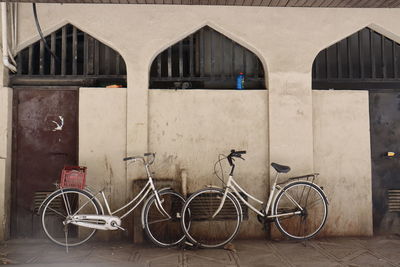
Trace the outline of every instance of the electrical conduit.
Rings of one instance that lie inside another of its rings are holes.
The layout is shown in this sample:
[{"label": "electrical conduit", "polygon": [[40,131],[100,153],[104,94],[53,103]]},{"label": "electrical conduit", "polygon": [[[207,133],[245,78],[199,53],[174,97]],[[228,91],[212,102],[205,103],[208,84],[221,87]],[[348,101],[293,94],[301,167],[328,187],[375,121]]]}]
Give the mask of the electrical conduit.
[{"label": "electrical conduit", "polygon": [[1,2],[2,25],[2,46],[3,62],[4,66],[5,66],[13,72],[17,71],[15,66],[9,61],[8,52],[9,54],[8,43],[8,34],[7,13],[7,9],[6,2]]}]

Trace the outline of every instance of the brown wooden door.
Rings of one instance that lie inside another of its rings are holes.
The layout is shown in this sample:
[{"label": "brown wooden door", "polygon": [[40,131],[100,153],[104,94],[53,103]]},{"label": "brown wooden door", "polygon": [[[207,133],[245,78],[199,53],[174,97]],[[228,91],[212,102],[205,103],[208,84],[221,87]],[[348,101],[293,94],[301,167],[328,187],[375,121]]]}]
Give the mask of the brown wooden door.
[{"label": "brown wooden door", "polygon": [[11,233],[13,237],[37,237],[42,235],[42,231],[39,216],[33,215],[43,195],[41,192],[55,191],[54,183],[59,180],[61,170],[64,165],[77,165],[78,157],[78,90],[74,88],[16,88],[14,92],[13,159],[13,175],[12,186],[13,192]]}]

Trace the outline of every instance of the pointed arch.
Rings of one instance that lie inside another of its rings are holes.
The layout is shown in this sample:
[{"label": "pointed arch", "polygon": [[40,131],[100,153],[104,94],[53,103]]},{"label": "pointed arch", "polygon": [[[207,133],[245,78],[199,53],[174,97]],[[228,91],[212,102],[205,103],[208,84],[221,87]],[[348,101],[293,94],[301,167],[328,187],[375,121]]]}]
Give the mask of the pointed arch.
[{"label": "pointed arch", "polygon": [[245,79],[244,87],[247,89],[265,89],[265,74],[263,64],[256,54],[211,27],[206,25],[162,51],[155,57],[150,67],[149,84],[149,89],[165,89],[169,88],[180,89],[236,89],[236,78],[239,73],[244,73]]},{"label": "pointed arch", "polygon": [[[67,84],[69,83],[86,86],[102,86],[116,83],[126,87],[126,65],[124,60],[118,52],[73,25],[69,23],[45,36],[45,40],[50,48],[51,52],[46,49],[44,43],[40,40],[33,43],[18,52],[16,57],[18,68],[18,73],[11,75],[11,85],[19,84],[22,81],[38,79],[41,81],[41,85],[46,85],[46,83],[52,83],[51,80],[63,81]],[[56,57],[52,56],[52,53],[56,55]]]},{"label": "pointed arch", "polygon": [[400,44],[394,40],[373,29],[369,26],[362,29],[351,35],[320,51],[314,60],[312,70],[313,89],[367,89],[390,88],[400,88]]}]

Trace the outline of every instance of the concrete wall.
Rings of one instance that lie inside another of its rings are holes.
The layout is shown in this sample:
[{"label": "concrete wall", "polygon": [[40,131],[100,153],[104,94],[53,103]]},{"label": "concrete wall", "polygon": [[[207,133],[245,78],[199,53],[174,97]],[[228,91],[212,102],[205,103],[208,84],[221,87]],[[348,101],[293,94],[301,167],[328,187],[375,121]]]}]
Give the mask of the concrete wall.
[{"label": "concrete wall", "polygon": [[[246,161],[236,160],[237,166],[235,173],[236,180],[252,194],[260,199],[265,199],[267,195],[269,171],[268,164],[268,118],[267,114],[268,104],[268,91],[202,90],[149,90],[149,150],[157,152],[156,163],[153,169],[156,171],[156,177],[162,177],[180,179],[180,174],[182,169],[186,170],[188,177],[188,192],[192,193],[210,184],[221,186],[221,182],[214,174],[214,164],[218,159],[219,154],[229,154],[230,149],[244,150],[248,152],[244,157]],[[256,220],[254,215],[251,220],[242,226],[242,237],[263,236],[260,225]],[[225,159],[223,163],[225,179],[226,182],[230,169]]]},{"label": "concrete wall", "polygon": [[[126,177],[143,177],[144,173],[137,168],[127,168],[127,176],[121,159],[125,154],[132,155],[151,150],[158,152],[157,173],[163,176],[176,177],[179,169],[187,167],[190,177],[201,177],[188,183],[191,189],[197,188],[209,180],[216,154],[232,147],[247,147],[249,151],[248,161],[240,163],[239,170],[248,172],[254,166],[255,173],[238,173],[261,179],[268,176],[264,160],[279,162],[290,165],[292,169],[291,176],[319,170],[328,179],[326,189],[333,199],[339,199],[341,189],[364,182],[369,178],[358,169],[369,170],[369,144],[365,138],[349,147],[357,148],[361,160],[359,168],[352,168],[344,163],[353,161],[355,154],[344,151],[339,139],[348,144],[341,131],[331,126],[343,124],[353,133],[348,136],[368,135],[365,115],[353,119],[365,126],[361,134],[359,128],[352,127],[350,113],[343,112],[331,113],[326,110],[331,104],[322,92],[313,93],[311,89],[311,65],[318,52],[345,37],[367,26],[396,41],[400,41],[400,9],[284,8],[204,6],[109,5],[48,4],[38,4],[38,14],[44,34],[48,34],[67,23],[71,23],[118,51],[123,57],[127,65],[128,89],[122,93],[119,89],[82,89],[80,127],[80,163],[89,165],[89,180],[99,185],[113,181],[116,192],[128,184]],[[262,61],[267,77],[268,92],[247,92],[239,97],[235,91],[224,92],[212,91],[148,91],[149,68],[153,60],[160,51],[207,24],[254,52]],[[256,121],[264,119],[259,132],[245,132],[232,133],[232,139],[240,143],[232,143],[229,138],[215,139],[224,127],[218,124],[210,124],[214,119],[227,121],[228,113],[223,113],[235,102],[245,110],[231,112],[241,118],[231,115],[232,121],[228,125],[245,125],[250,128],[257,124],[243,120],[249,114],[257,114]],[[22,49],[39,38],[35,27],[30,4],[19,4],[19,15],[18,48]],[[371,234],[371,228],[364,221],[359,226],[347,227],[355,222],[353,212],[344,212],[340,218],[329,219],[329,223],[337,223],[337,227],[328,228],[327,234]],[[347,102],[357,97],[350,95],[343,96],[341,108],[352,110],[365,104],[360,103],[353,107]],[[360,222],[367,216],[370,203],[368,199],[361,208]],[[338,214],[345,202],[331,204],[332,214]],[[263,136],[263,144],[259,147],[249,136]],[[327,160],[328,156],[343,166],[343,170],[339,170]],[[184,153],[191,148],[207,153],[202,157],[198,154]],[[202,130],[210,129],[213,135],[205,135],[200,131],[193,133],[198,127]],[[256,194],[262,194],[264,189],[254,186],[250,191]],[[357,186],[357,194],[363,195],[367,193],[366,188]],[[220,114],[211,113],[223,107],[227,108]],[[197,124],[189,118],[195,118],[204,124]],[[121,194],[116,203],[121,201],[126,195]],[[254,104],[257,109],[246,109]],[[241,179],[245,186],[251,183]],[[111,105],[109,99],[119,104]],[[337,139],[336,145],[329,143]],[[113,180],[116,176],[125,178]],[[198,161],[204,164],[197,167]],[[203,173],[197,170],[210,170]]]},{"label": "concrete wall", "polygon": [[[111,89],[103,88],[80,88],[79,99],[79,164],[88,167],[87,184],[97,190],[104,189],[112,210],[120,206],[130,194],[132,190],[131,184],[126,177],[126,166],[122,159],[126,156],[126,88],[115,88]],[[111,238],[121,232],[110,232],[106,236]]]},{"label": "concrete wall", "polygon": [[9,223],[11,191],[11,157],[12,121],[12,89],[4,87],[0,87],[0,188],[3,188],[0,192],[0,240],[6,239],[9,235]]},{"label": "concrete wall", "polygon": [[[148,76],[150,64],[157,54],[170,45],[205,25],[209,25],[254,52],[260,57],[268,76],[269,100],[268,121],[270,125],[269,137],[270,141],[269,152],[272,159],[292,165],[296,174],[312,171],[314,167],[313,152],[312,121],[311,70],[312,63],[318,52],[339,40],[365,27],[369,26],[395,40],[400,41],[400,32],[399,9],[285,8],[202,6],[110,5],[40,4],[37,8],[44,34],[48,34],[68,22],[87,32],[118,51],[124,58],[128,69],[127,111],[127,151],[134,154],[147,150],[148,139]],[[38,39],[33,19],[30,4],[20,4],[20,14],[19,49]],[[296,131],[297,135],[289,134]]]},{"label": "concrete wall", "polygon": [[371,160],[369,126],[369,99],[367,91],[327,91],[313,91],[314,166],[316,171],[321,174],[318,181],[324,188],[330,201],[328,223],[322,232],[326,235],[372,235],[372,204],[371,181]]}]

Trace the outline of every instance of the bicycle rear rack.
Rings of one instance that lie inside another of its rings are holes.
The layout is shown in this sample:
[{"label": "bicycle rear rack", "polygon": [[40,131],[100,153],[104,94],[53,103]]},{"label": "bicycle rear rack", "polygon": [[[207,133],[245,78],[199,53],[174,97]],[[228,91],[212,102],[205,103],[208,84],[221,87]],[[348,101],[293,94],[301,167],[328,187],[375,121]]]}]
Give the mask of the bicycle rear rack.
[{"label": "bicycle rear rack", "polygon": [[290,177],[284,181],[283,182],[279,182],[278,185],[285,184],[289,182],[289,181],[298,180],[304,180],[308,181],[312,183],[314,183],[315,180],[319,174],[320,173],[312,173],[310,174],[302,175],[300,176]]}]

